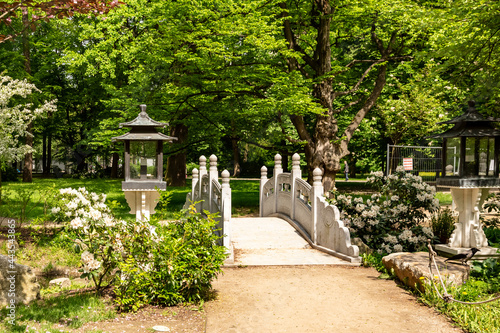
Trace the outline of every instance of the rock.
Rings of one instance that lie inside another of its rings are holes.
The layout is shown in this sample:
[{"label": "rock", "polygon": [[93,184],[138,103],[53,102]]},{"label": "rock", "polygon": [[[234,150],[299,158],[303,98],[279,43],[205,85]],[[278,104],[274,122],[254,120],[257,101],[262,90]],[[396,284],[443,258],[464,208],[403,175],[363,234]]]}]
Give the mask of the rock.
[{"label": "rock", "polygon": [[[424,286],[423,281],[430,282],[430,279],[434,279],[435,282],[440,282],[437,278],[438,275],[434,265],[432,265],[432,277],[429,268],[429,254],[426,252],[421,252],[413,253],[401,252],[388,255],[382,258],[382,262],[388,271],[393,271],[400,281],[412,288],[424,291]],[[446,258],[440,257],[436,257],[436,261],[441,275],[443,279],[452,284],[457,286],[464,283],[468,276],[467,267],[459,264],[445,263]]]},{"label": "rock", "polygon": [[359,250],[359,255],[361,255],[365,253],[370,254],[374,253],[373,252],[373,250],[361,240],[361,238],[356,237],[351,239],[351,244],[354,245],[358,246]]},{"label": "rock", "polygon": [[0,307],[5,307],[13,302],[16,304],[22,303],[27,304],[32,301],[40,298],[40,286],[37,282],[36,276],[33,271],[29,266],[19,264],[9,259],[10,256],[0,255]]},{"label": "rock", "polygon": [[69,278],[63,278],[65,277],[61,278],[60,278],[49,281],[49,286],[59,286],[62,288],[67,288],[71,286],[71,282]]}]

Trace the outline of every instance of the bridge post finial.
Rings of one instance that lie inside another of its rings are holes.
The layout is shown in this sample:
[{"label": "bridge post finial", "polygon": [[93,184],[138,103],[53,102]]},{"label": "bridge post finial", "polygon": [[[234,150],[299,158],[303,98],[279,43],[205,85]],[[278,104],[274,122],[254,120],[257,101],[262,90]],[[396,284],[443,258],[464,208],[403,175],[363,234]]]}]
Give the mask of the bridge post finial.
[{"label": "bridge post finial", "polygon": [[206,162],[207,160],[205,156],[203,155],[201,155],[199,159],[200,168],[200,172],[201,174],[203,170],[206,170]]},{"label": "bridge post finial", "polygon": [[267,180],[267,171],[268,171],[266,166],[263,166],[261,169],[261,180],[263,179]]},{"label": "bridge post finial", "polygon": [[295,153],[292,157],[292,170],[296,169],[300,170],[300,155],[297,153]]},{"label": "bridge post finial", "polygon": [[302,176],[300,166],[300,156],[298,153],[294,153],[292,157],[292,161],[291,180],[291,205],[291,211],[290,213],[292,220],[295,220],[295,201],[298,196],[296,192],[296,188],[297,188],[296,184],[297,180],[302,178]]},{"label": "bridge post finial", "polygon": [[268,180],[267,177],[267,172],[268,170],[266,166],[262,166],[261,171],[260,185],[259,198],[259,216],[262,217],[264,216],[264,187]]},{"label": "bridge post finial", "polygon": [[319,168],[315,168],[313,171],[313,186],[322,186],[322,177],[323,173],[321,169]]},{"label": "bridge post finial", "polygon": [[274,200],[275,200],[273,212],[276,213],[278,210],[278,193],[279,183],[278,181],[279,175],[283,173],[282,162],[282,157],[280,154],[276,154],[274,159],[275,159],[274,173],[273,175],[274,183],[273,187],[276,195],[274,196]]},{"label": "bridge post finial", "polygon": [[274,158],[275,162],[274,171],[274,175],[275,177],[279,174],[283,173],[282,162],[282,157],[280,154],[276,154]]},{"label": "bridge post finial", "polygon": [[208,209],[211,213],[213,211],[212,207],[213,203],[212,200],[213,192],[212,194],[213,187],[213,183],[214,181],[218,182],[217,158],[216,155],[212,154],[209,158],[209,165],[210,163],[209,170],[209,180],[208,184],[209,188],[208,198]]},{"label": "bridge post finial", "polygon": [[224,234],[223,245],[228,249],[232,248],[231,247],[231,191],[229,183],[230,181],[230,174],[228,170],[224,170],[221,174],[222,181],[221,188],[221,209],[222,229]]},{"label": "bridge post finial", "polygon": [[[192,199],[194,202],[199,200],[199,198],[195,198],[196,189],[198,185],[199,179],[199,172],[197,168],[194,168],[192,171],[192,186],[191,193]],[[198,194],[199,196],[199,191]]]},{"label": "bridge post finial", "polygon": [[313,218],[313,224],[312,233],[311,237],[314,244],[317,244],[317,239],[318,221],[319,219],[318,214],[320,197],[324,196],[323,195],[323,191],[322,178],[323,173],[321,169],[315,168],[313,171],[313,182],[312,191],[311,206]]},{"label": "bridge post finial", "polygon": [[228,170],[224,170],[221,174],[222,182],[221,186],[224,187],[229,187],[230,175],[230,174]]},{"label": "bridge post finial", "polygon": [[[204,176],[208,174],[207,170],[206,165],[207,158],[203,155],[201,155],[199,159],[199,167],[200,165],[199,172],[198,191],[201,200],[201,198],[203,191],[202,185]],[[203,211],[204,201],[200,201],[197,205],[196,207],[198,211]]]}]

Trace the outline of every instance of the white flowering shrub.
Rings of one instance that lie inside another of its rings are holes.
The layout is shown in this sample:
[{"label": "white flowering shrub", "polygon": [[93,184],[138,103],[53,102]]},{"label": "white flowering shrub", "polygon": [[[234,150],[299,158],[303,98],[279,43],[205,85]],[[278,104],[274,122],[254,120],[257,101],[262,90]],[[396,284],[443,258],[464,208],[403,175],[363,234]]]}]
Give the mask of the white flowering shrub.
[{"label": "white flowering shrub", "polygon": [[51,209],[55,221],[69,221],[69,232],[75,243],[75,251],[81,252],[82,268],[81,267],[82,277],[87,277],[93,280],[97,289],[100,290],[104,285],[112,282],[113,278],[112,272],[116,269],[125,252],[124,244],[130,239],[129,235],[134,227],[130,222],[115,219],[105,203],[106,196],[89,192],[84,188],[75,189],[66,188],[60,190],[57,196],[57,205]]},{"label": "white flowering shrub", "polygon": [[226,257],[225,248],[218,245],[218,236],[213,232],[217,222],[211,214],[206,218],[195,212],[193,206],[182,214],[177,222],[172,222],[165,226],[156,226],[147,222],[125,221],[115,219],[105,203],[106,196],[88,192],[85,188],[74,189],[69,188],[60,190],[56,201],[58,206],[51,208],[56,220],[67,221],[68,235],[75,241],[75,251],[81,252],[82,276],[93,280],[98,291],[112,282],[115,288],[116,300],[121,310],[135,310],[147,303],[172,305],[182,302],[199,302],[210,290],[212,281],[220,271]]},{"label": "white flowering shrub", "polygon": [[422,181],[421,177],[406,173],[402,168],[398,168],[394,174],[385,177],[382,172],[372,173],[367,182],[379,192],[365,201],[359,197],[355,198],[334,192],[332,203],[336,205],[341,213],[341,218],[354,236],[359,237],[369,246],[381,253],[387,253],[407,251],[416,251],[424,246],[428,238],[433,238],[432,229],[421,225],[429,213],[433,213],[439,209],[439,201],[434,198],[435,189]]},{"label": "white flowering shrub", "polygon": [[33,151],[32,147],[22,144],[24,136],[31,135],[26,129],[32,121],[46,112],[51,112],[56,111],[55,101],[46,102],[37,108],[32,103],[25,101],[29,96],[35,92],[40,92],[35,85],[29,83],[25,80],[15,80],[10,77],[0,75],[0,166],[4,166],[13,161],[17,161],[23,158],[25,154]]}]

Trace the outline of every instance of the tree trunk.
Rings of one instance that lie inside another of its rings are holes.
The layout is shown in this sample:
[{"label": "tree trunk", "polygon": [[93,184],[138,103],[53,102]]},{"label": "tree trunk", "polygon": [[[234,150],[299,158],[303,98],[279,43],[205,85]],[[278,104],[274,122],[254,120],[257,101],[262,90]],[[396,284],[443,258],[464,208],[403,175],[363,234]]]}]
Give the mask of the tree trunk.
[{"label": "tree trunk", "polygon": [[349,166],[349,177],[351,178],[355,178],[356,176],[357,171],[356,168],[356,159],[352,159]]},{"label": "tree trunk", "polygon": [[[30,48],[28,36],[28,29],[24,29],[22,36],[22,44],[25,70],[28,75],[31,75],[30,52]],[[33,158],[32,153],[27,153],[24,160],[23,177],[23,182],[32,182],[32,170]],[[25,144],[30,147],[33,147],[32,124],[30,123],[27,128],[27,135],[25,140]],[[29,19],[28,14],[26,9],[22,16],[23,26],[27,26],[29,23]]]},{"label": "tree trunk", "polygon": [[[31,183],[32,181],[32,173],[33,161],[33,157],[32,153],[27,153],[26,155],[25,153],[23,172],[23,182],[26,182]],[[27,135],[25,139],[25,144],[29,146],[29,147],[33,147],[33,136],[31,135]],[[31,134],[32,132],[32,124],[30,123],[27,128],[27,132]]]},{"label": "tree trunk", "polygon": [[[280,155],[282,156],[282,167],[284,172],[289,172],[289,154],[285,147],[280,151]],[[284,147],[286,146],[286,141],[282,139],[281,144]]]},{"label": "tree trunk", "polygon": [[174,150],[178,147],[179,152],[173,155],[168,156],[167,161],[167,171],[166,177],[167,185],[172,186],[186,186],[186,153],[184,149],[182,149],[183,144],[187,141],[188,135],[188,128],[183,124],[177,124],[172,127],[170,135],[179,139],[173,145],[172,149]]},{"label": "tree trunk", "polygon": [[46,162],[47,156],[47,146],[46,148],[47,140],[47,136],[45,132],[43,133],[42,142],[42,171],[43,175],[47,175],[48,174],[47,169],[47,160]]},{"label": "tree trunk", "polygon": [[51,171],[52,157],[52,135],[53,134],[49,133],[47,139],[47,164],[46,166],[47,170],[47,174],[49,175]]},{"label": "tree trunk", "polygon": [[117,179],[118,177],[118,170],[119,154],[115,152],[115,153],[112,154],[112,165],[110,178],[113,179]]},{"label": "tree trunk", "polygon": [[233,159],[234,169],[233,173],[233,177],[237,177],[241,174],[240,153],[238,143],[239,141],[237,137],[232,137],[231,139],[232,143]]},{"label": "tree trunk", "polygon": [[[304,148],[308,169],[308,181],[312,183],[312,175],[315,168],[321,169],[323,173],[322,183],[326,194],[334,187],[336,174],[341,170],[340,160],[349,154],[348,145],[352,137],[366,115],[371,109],[380,95],[385,84],[387,62],[395,51],[394,47],[398,33],[394,31],[386,47],[376,34],[377,20],[372,23],[370,36],[372,44],[377,48],[380,54],[380,58],[374,58],[370,54],[367,59],[355,59],[345,66],[339,73],[350,70],[357,64],[362,64],[360,74],[358,79],[348,83],[348,89],[333,92],[332,79],[335,75],[332,71],[331,36],[330,31],[333,14],[337,8],[330,6],[341,6],[336,2],[325,0],[315,0],[312,9],[310,23],[303,20],[297,25],[292,24],[286,2],[280,3],[284,20],[284,36],[290,49],[301,55],[301,62],[295,56],[287,59],[288,68],[290,72],[299,71],[303,76],[316,82],[312,92],[318,104],[324,109],[324,113],[316,116],[316,121],[311,132],[311,128],[302,115],[289,115],[290,119],[296,130],[301,142],[305,142]],[[296,38],[303,32],[292,30],[296,27],[303,30],[302,25],[317,29],[316,44],[311,52],[310,47],[312,43],[303,44]],[[344,113],[354,105],[358,105],[356,113],[343,133],[338,133],[337,116]],[[368,95],[364,93],[359,94],[361,85],[375,68],[379,68],[373,88]],[[335,100],[344,96],[352,97],[344,101],[338,101],[344,105],[333,107]],[[290,142],[298,141],[289,138]]]}]

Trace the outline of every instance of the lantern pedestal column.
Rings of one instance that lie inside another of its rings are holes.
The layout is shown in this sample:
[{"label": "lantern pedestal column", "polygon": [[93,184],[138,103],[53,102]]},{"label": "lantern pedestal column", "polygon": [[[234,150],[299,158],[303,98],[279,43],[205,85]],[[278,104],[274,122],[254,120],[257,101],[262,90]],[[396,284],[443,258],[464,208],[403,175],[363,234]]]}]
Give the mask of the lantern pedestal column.
[{"label": "lantern pedestal column", "polygon": [[124,192],[126,200],[131,210],[130,214],[136,214],[136,221],[149,221],[151,215],[155,213],[155,208],[160,198],[160,194],[155,190],[125,190]]},{"label": "lantern pedestal column", "polygon": [[484,200],[484,198],[488,193],[488,189],[484,189],[485,191],[479,188],[469,188],[465,189],[453,188],[451,190],[452,197],[459,215],[458,223],[455,225],[455,229],[450,238],[449,244],[448,245],[452,247],[470,248],[474,247],[481,248],[489,245],[480,223],[479,216],[479,208]]},{"label": "lantern pedestal column", "polygon": [[441,244],[436,245],[436,251],[443,252],[452,255],[465,252],[474,247],[481,250],[474,255],[474,259],[483,259],[486,257],[496,256],[497,249],[488,246],[488,241],[482,227],[480,220],[480,214],[479,209],[490,191],[486,188],[450,188],[456,212],[458,212],[458,221],[447,245]]}]

